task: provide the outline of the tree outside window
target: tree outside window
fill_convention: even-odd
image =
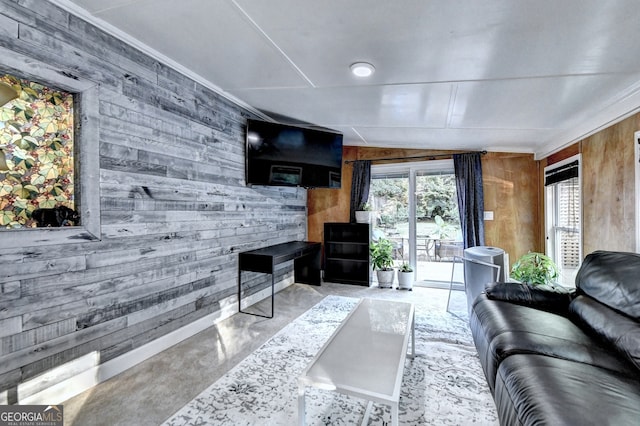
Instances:
[[[36,82],[18,78],[11,75],[0,76],[0,81],[9,84],[18,94],[17,98],[0,107],[0,148],[4,152],[8,170],[0,170],[0,227],[12,229],[37,227],[33,213],[38,209],[50,209],[62,206],[75,210],[74,195],[75,191],[74,172],[74,95]]]

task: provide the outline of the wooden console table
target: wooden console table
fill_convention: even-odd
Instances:
[[[254,250],[239,253],[238,260],[238,300],[239,312],[267,318],[273,318],[274,312],[274,297],[275,291],[274,272],[276,265],[293,260],[294,264],[294,276],[295,282],[316,285],[321,285],[321,243],[313,242],[293,241],[270,246]],[[242,310],[242,271],[250,271],[271,274],[271,316],[247,312]]]

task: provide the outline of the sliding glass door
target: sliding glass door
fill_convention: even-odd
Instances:
[[[369,196],[369,203],[375,215],[372,238],[376,240],[382,237],[390,240],[394,248],[393,253],[396,266],[404,262],[410,262],[411,258],[409,195],[409,173],[405,170],[399,170],[387,167],[377,168],[372,166],[372,178]]]
[[[416,188],[415,194],[416,212],[415,216],[416,228],[416,255],[417,281],[448,282],[451,278],[451,267],[455,257],[462,257],[462,239],[457,202],[457,198],[454,172],[446,162],[439,166],[415,171]]]
[[[453,258],[462,256],[462,248],[453,165],[452,160],[431,161],[372,166],[372,178],[369,201],[376,214],[373,235],[375,239],[382,237],[389,239],[393,243],[396,266],[406,261],[414,267],[416,282],[448,283],[451,278]]]

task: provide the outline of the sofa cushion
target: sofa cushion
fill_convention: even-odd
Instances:
[[[505,359],[501,364],[496,377],[495,400],[501,425],[551,425],[556,426],[593,425],[638,426],[640,419],[640,381],[635,377],[613,372],[589,365],[540,355],[515,355]]]
[[[613,346],[640,370],[640,323],[601,304],[590,297],[580,295],[570,304],[570,312],[577,322],[581,322],[584,328],[588,328],[602,339],[608,342]]]
[[[566,312],[576,290],[557,286],[541,285],[535,286],[525,283],[499,282],[487,286],[484,291],[489,299],[506,301],[553,312]]]
[[[470,327],[483,369],[490,388],[493,392],[496,372],[500,362],[511,355],[524,353],[539,354],[590,364],[615,371],[634,372],[634,367],[620,357],[616,351],[602,344],[587,334],[567,317],[525,306],[502,301],[488,299],[485,294],[480,294],[474,303],[470,320]]]
[[[576,286],[581,292],[602,303],[631,317],[636,320],[640,320],[640,273],[640,255],[635,253],[596,251],[586,256],[584,261],[580,268],[576,277]]]

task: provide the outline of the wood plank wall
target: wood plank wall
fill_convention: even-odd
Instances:
[[[582,169],[583,214],[583,251],[585,255],[597,250],[627,251],[636,252],[635,239],[636,232],[635,213],[637,202],[635,195],[634,132],[640,130],[640,114],[636,114],[583,140],[581,144],[583,163]]]
[[[582,203],[583,257],[596,250],[604,250],[636,252],[635,236],[636,232],[635,216],[638,201],[635,195],[634,133],[640,129],[640,113],[636,113],[542,160],[540,168],[541,173],[545,167],[577,154],[582,154]],[[543,236],[545,230],[540,228]],[[543,178],[541,174],[540,179],[541,183]]]
[[[485,200],[485,210],[494,210],[495,220],[485,222],[486,244],[504,248],[509,254],[511,263],[530,250],[545,252],[543,172],[545,166],[555,163],[578,153],[582,153],[583,235],[583,255],[599,250],[636,251],[635,240],[636,230],[635,217],[638,201],[635,196],[634,133],[640,130],[640,113],[636,113],[544,159],[536,162],[531,154],[490,153],[483,157],[483,169]],[[308,202],[309,218],[309,238],[322,242],[322,223],[332,221],[348,221],[351,166],[343,164],[343,185],[340,191],[317,190],[309,192]],[[443,151],[421,151],[394,149],[346,147],[344,153],[344,160],[369,159],[439,153]]]
[[[252,114],[178,72],[45,1],[0,2],[0,45],[57,68],[66,75],[100,84],[99,140],[81,140],[78,145],[99,143],[99,179],[101,214],[101,241],[39,246],[22,246],[18,234],[12,247],[0,247],[0,391],[8,390],[8,403],[16,403],[16,386],[26,380],[96,350],[103,363],[211,313],[232,302],[236,296],[237,252],[292,240],[306,240],[306,189],[245,187],[244,179],[244,135],[246,120]],[[245,277],[250,288],[266,285],[268,277],[256,274]],[[278,272],[278,280],[290,279],[291,273],[286,267]]]
[[[538,171],[539,165],[532,154],[506,153],[489,153],[482,158],[484,187],[485,211],[494,211],[494,221],[485,221],[485,243],[490,246],[500,247],[508,253],[511,265],[521,256],[530,251],[544,251],[543,239],[538,232],[544,218],[537,208],[541,203],[539,196],[539,190],[541,183],[538,178]]]
[[[539,196],[538,162],[533,159],[533,154],[489,153],[482,158],[485,202],[485,210],[494,211],[494,221],[485,221],[485,245],[500,247],[510,254],[510,263],[529,251],[539,251],[544,249],[543,242],[538,232],[541,220],[538,210]],[[343,164],[342,172],[343,177],[341,190],[309,190],[308,201],[308,231],[309,239],[323,242],[323,223],[328,222],[349,222],[350,189],[352,168],[351,164]],[[359,147],[344,147],[343,160],[369,159],[425,155],[446,154],[452,151],[417,150]]]

